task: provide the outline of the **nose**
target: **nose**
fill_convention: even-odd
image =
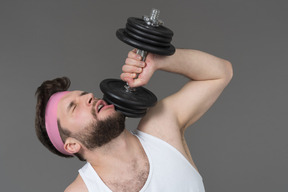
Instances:
[[[94,96],[92,93],[88,93],[90,94],[87,94],[85,100],[86,100],[86,104],[90,106],[91,105],[93,104]]]

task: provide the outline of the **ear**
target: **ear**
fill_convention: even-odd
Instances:
[[[64,146],[64,148],[67,152],[72,153],[76,153],[80,151],[81,147],[80,143],[75,139],[70,137],[66,139]]]

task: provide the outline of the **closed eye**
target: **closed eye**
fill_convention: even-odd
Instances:
[[[74,101],[71,101],[68,106],[67,109],[67,114],[72,108],[72,112],[75,110],[77,105],[76,104]],[[88,94],[90,93],[83,91],[85,92],[83,92],[78,96],[83,96]]]
[[[76,108],[77,106],[75,103],[72,111],[73,113]]]
[[[73,102],[70,102],[67,108],[67,112],[69,112],[72,108],[72,112],[75,110],[76,106],[75,102],[71,101]]]

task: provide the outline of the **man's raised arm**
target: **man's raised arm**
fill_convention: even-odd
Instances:
[[[170,125],[183,131],[190,125],[200,118],[211,106],[216,100],[231,79],[233,74],[231,63],[225,60],[201,51],[182,49],[177,49],[174,55],[170,56],[161,56],[149,54],[144,64],[135,53],[135,51],[129,52],[126,63],[123,67],[123,73],[121,74],[121,78],[129,83],[130,86],[141,86],[147,83],[156,70],[162,70],[183,75],[191,80],[178,92],[162,100],[153,108],[149,110],[149,112],[143,121],[149,121],[155,117],[152,116],[157,116],[157,122],[161,123],[169,121],[169,125]],[[135,74],[141,72],[137,80],[133,80]],[[161,129],[162,127],[167,130],[168,126],[164,127],[159,125],[157,129]],[[145,63],[145,68],[141,69],[144,65]]]

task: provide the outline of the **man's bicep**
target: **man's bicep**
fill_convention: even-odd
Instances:
[[[176,120],[180,130],[184,130],[196,121],[209,109],[219,96],[223,90],[226,85],[222,78],[217,80],[195,81],[191,81],[186,84],[183,88],[176,93],[168,97],[163,100],[163,105],[171,111],[175,117],[175,122]]]

